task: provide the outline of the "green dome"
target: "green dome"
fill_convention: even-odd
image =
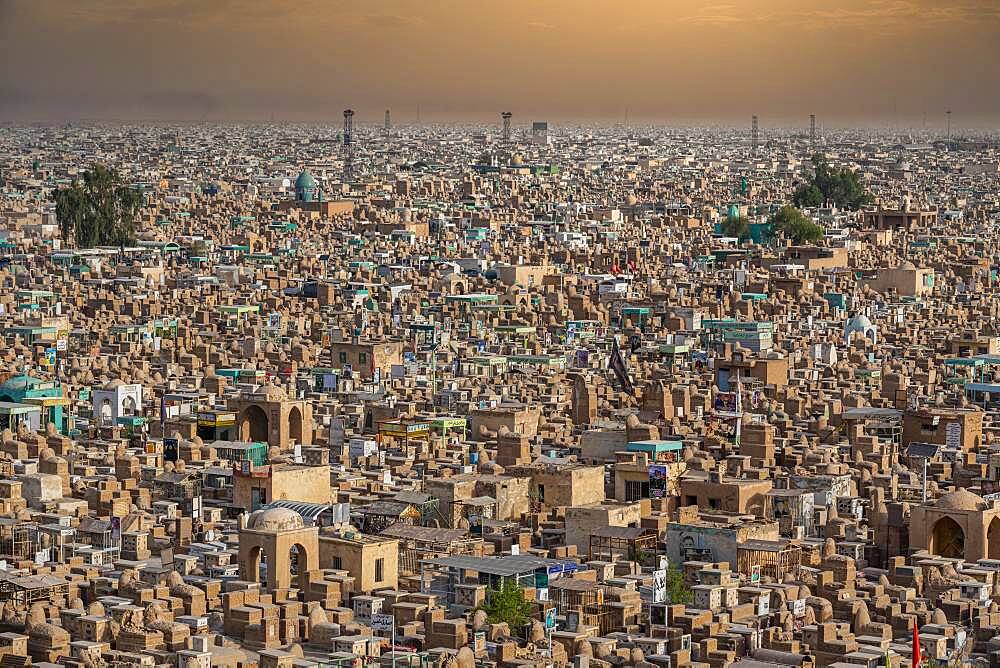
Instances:
[[[304,169],[299,175],[295,183],[295,189],[316,188],[316,181],[308,170]]]
[[[296,180],[295,184],[296,198],[300,201],[312,201],[315,199],[318,189],[316,181],[307,169],[303,169]]]

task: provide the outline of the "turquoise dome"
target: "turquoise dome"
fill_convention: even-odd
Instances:
[[[296,198],[300,201],[314,201],[318,188],[317,184],[314,178],[307,169],[303,169],[297,178],[295,184]]]

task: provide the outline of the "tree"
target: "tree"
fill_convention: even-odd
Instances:
[[[821,240],[824,234],[823,228],[806,218],[799,209],[791,205],[786,205],[771,217],[770,221],[775,232],[783,235],[797,245],[805,243],[815,243]]]
[[[728,216],[721,224],[721,229],[724,235],[728,237],[734,237],[742,241],[749,238],[749,226],[746,221],[739,217]]]
[[[793,202],[795,206],[815,208],[823,205],[825,200],[823,192],[816,186],[812,184],[808,184],[799,187],[795,192],[793,196]]]
[[[104,245],[123,245],[132,241],[135,235],[135,219],[142,200],[140,193],[124,184],[117,171],[96,163],[83,176],[83,182],[74,181],[69,187],[57,189],[54,195],[57,216],[63,240],[73,239],[79,248],[89,248]]]
[[[809,182],[798,187],[793,195],[793,203],[800,207],[814,207],[829,203],[842,209],[856,210],[872,202],[871,195],[867,192],[857,173],[846,167],[838,169],[832,168],[822,155],[817,154],[812,157],[814,172]]]
[[[514,579],[506,578],[499,589],[494,589],[489,592],[486,603],[480,607],[487,613],[488,621],[492,624],[507,623],[512,630],[525,625],[531,614],[531,603],[525,598],[523,590]]]
[[[668,601],[673,604],[687,604],[692,602],[693,598],[693,594],[691,590],[684,581],[683,574],[677,566],[670,566],[666,572],[666,586]]]

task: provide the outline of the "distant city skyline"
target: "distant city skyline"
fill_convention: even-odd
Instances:
[[[486,2],[390,0],[142,0],[0,0],[0,109],[0,121],[145,120],[274,120],[336,122],[346,105],[356,110],[358,125],[379,124],[387,107],[396,123],[427,122],[499,122],[499,111],[512,110],[516,127],[534,120],[616,122],[690,124],[718,122],[739,125],[758,113],[763,127],[808,125],[808,114],[815,113],[820,127],[854,125],[944,128],[946,109],[953,109],[953,128],[1000,128],[1000,5],[990,0],[839,0],[824,3],[765,0],[726,3],[677,0],[570,0]]]

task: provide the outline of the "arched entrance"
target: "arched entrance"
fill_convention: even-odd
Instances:
[[[262,573],[262,564],[266,569],[266,558],[260,546],[253,546],[250,550],[246,558],[246,572],[243,577],[248,577],[250,581],[259,582],[266,581],[266,572]]]
[[[301,445],[303,442],[303,420],[301,411],[297,406],[293,406],[289,411],[288,415],[289,433],[290,438],[294,439],[296,443]]]
[[[988,556],[989,559],[1000,559],[1000,517],[994,517],[989,526],[987,534]]]
[[[295,543],[290,546],[288,557],[288,565],[291,576],[289,585],[299,589],[303,589],[307,583],[305,576],[308,570],[308,556],[305,547],[300,543]]]
[[[113,418],[113,407],[110,399],[105,398],[102,403],[100,409],[100,413],[102,424],[110,424]]]
[[[244,441],[268,441],[269,433],[269,422],[266,413],[258,406],[250,406],[244,411],[241,422],[240,431],[240,438]]]
[[[960,525],[953,519],[949,517],[942,517],[935,525],[932,532],[931,553],[948,558],[964,558],[965,535]]]

